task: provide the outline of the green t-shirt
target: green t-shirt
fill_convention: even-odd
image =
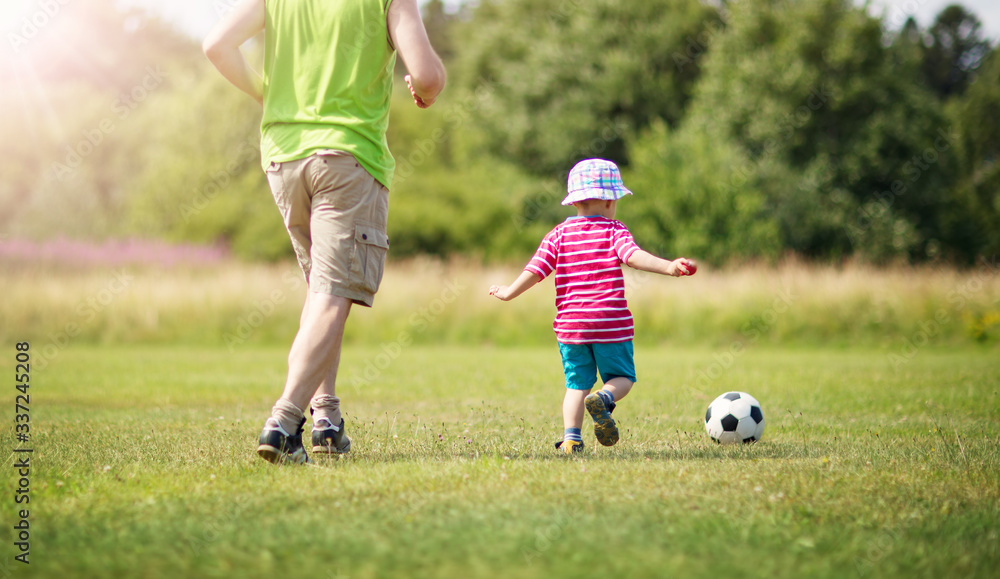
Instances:
[[[318,151],[333,149],[351,153],[368,172],[386,187],[390,186],[395,164],[387,144],[386,135],[396,53],[390,44],[387,28],[387,13],[390,0],[266,0],[264,87],[264,108],[261,129],[261,155],[264,169],[272,162],[285,162],[306,157]]]

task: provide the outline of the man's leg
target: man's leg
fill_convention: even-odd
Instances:
[[[352,302],[347,298],[309,291],[303,309],[302,321],[289,355],[289,370],[284,392],[272,409],[272,416],[266,421],[257,453],[270,462],[308,462],[308,458],[302,445],[301,434],[305,419],[303,411],[323,380],[334,381],[339,362],[344,329]],[[346,448],[338,446],[340,453],[349,450],[349,440],[343,442]]]
[[[331,368],[319,386],[310,402],[311,411],[315,430],[317,422],[323,419],[328,420],[330,426],[336,431],[343,420],[340,408],[340,399],[336,394],[336,383],[340,358]]]
[[[282,396],[276,403],[262,433],[258,453],[271,462],[304,462],[308,461],[300,436],[305,422],[304,411],[312,398],[314,449],[318,438],[326,452],[348,452],[351,443],[344,434],[343,423],[334,421],[339,415],[339,401],[334,394],[344,329],[352,303],[371,304],[380,279],[388,242],[384,233],[387,219],[388,191],[360,166],[352,156],[332,154],[320,154],[279,166],[267,175],[299,260],[310,286],[300,319],[300,327],[289,354],[288,373]]]
[[[326,376],[320,384],[314,396],[310,402],[311,411],[314,423],[324,418],[328,419],[331,425],[335,426],[341,424],[342,416],[340,409],[340,400],[336,393],[336,385],[339,363],[339,357],[337,363],[333,364]]]
[[[346,433],[345,422],[340,409],[340,398],[336,396],[336,384],[340,358],[338,353],[341,347],[337,346],[338,352],[336,359],[329,369],[321,382],[309,404],[312,417],[312,431],[311,435],[313,452],[320,454],[342,454],[350,451],[351,441]]]
[[[336,398],[336,383],[340,359],[338,354],[337,361],[332,365],[324,378],[321,382],[314,395],[313,402],[320,398],[331,397]],[[323,416],[329,416],[332,420],[336,417],[335,424],[339,422],[340,417],[339,408],[339,398],[338,400],[336,416],[331,413],[321,412],[316,418]],[[308,295],[300,322],[300,326],[305,324],[305,320],[308,313],[309,300]],[[314,415],[318,409],[314,403],[311,404]],[[309,291],[309,295],[316,295]],[[344,333],[342,329],[341,335]],[[321,407],[326,406],[321,404]]]
[[[334,395],[334,384],[340,359],[343,334],[352,303],[350,299],[328,294],[309,292],[304,307],[302,321],[289,355],[289,370],[282,398],[290,402],[300,409],[305,409],[322,383],[328,394]]]

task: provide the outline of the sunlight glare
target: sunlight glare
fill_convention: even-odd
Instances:
[[[30,22],[36,11],[42,13],[36,18],[41,21],[50,17],[41,5],[46,4],[45,0],[40,2],[29,0],[4,0],[0,5],[0,30],[6,38],[9,34],[21,34],[26,25],[25,18]],[[49,0],[52,5],[49,10],[61,10],[62,6],[58,0]]]

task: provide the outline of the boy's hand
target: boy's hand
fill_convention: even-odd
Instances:
[[[675,277],[688,276],[693,275],[697,270],[697,265],[695,261],[685,258],[677,258],[671,262],[670,266],[668,266],[668,274]]]
[[[519,276],[510,286],[491,285],[489,293],[494,296],[503,301],[508,301],[517,297],[525,291],[536,284],[543,278],[536,273],[525,270]]]
[[[645,271],[662,275],[677,277],[693,275],[697,269],[697,263],[693,260],[681,257],[671,261],[651,254],[643,250],[639,249],[631,253],[626,263],[628,266],[638,270]]]
[[[509,301],[510,297],[509,286],[492,285],[489,290],[489,294],[503,301]]]

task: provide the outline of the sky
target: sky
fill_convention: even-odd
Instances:
[[[935,16],[947,5],[956,3],[962,5],[977,16],[983,24],[984,34],[996,43],[1000,38],[1000,0],[962,0],[957,2],[953,0],[870,0],[870,10],[875,14],[885,14],[888,26],[892,29],[899,29],[909,15],[913,15],[921,26],[926,27],[932,23]]]
[[[203,37],[226,11],[240,0],[121,0],[126,4],[141,6],[161,15],[198,38]],[[914,15],[921,25],[928,26],[942,9],[955,0],[870,0],[870,9],[877,14],[885,11],[890,28],[897,29],[905,22],[907,16]],[[982,22],[987,35],[995,41],[1000,40],[1000,0],[965,0],[959,2],[978,16]],[[456,6],[459,0],[446,0],[445,5],[450,8]]]
[[[120,4],[143,7],[159,15],[196,38],[203,38],[216,22],[240,0],[119,0]],[[954,0],[869,0],[869,7],[872,13],[886,13],[888,26],[892,29],[898,29],[909,15],[913,15],[922,26],[928,26],[940,11]],[[8,32],[23,18],[37,12],[43,3],[64,5],[73,0],[2,0],[0,7],[0,32]],[[1000,0],[964,0],[960,3],[977,15],[983,23],[985,34],[995,42],[1000,41]],[[447,8],[456,8],[461,0],[445,0]],[[862,0],[856,0],[858,4],[863,4]]]

